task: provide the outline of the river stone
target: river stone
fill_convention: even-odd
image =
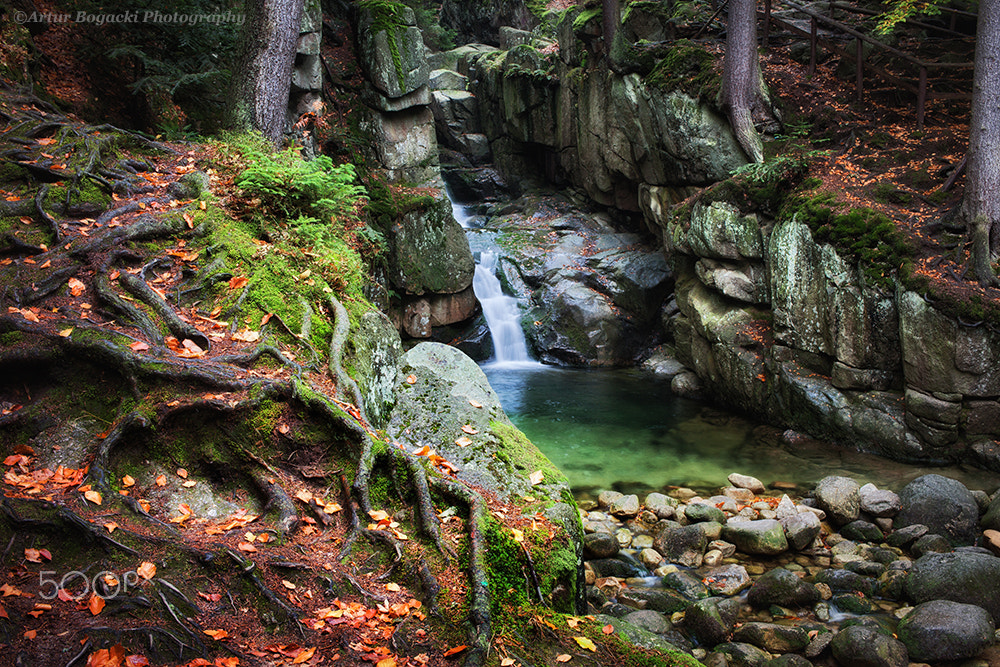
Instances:
[[[986,547],[995,555],[1000,555],[1000,531],[988,529],[983,532],[986,543]]]
[[[808,632],[805,628],[759,622],[749,622],[741,625],[732,636],[737,641],[748,643],[773,653],[785,653],[803,650],[810,642]]]
[[[729,667],[764,667],[770,659],[770,655],[761,649],[748,643],[738,642],[727,642],[714,647],[714,652],[725,655]]]
[[[740,610],[740,602],[735,599],[708,598],[694,603],[686,610],[684,618],[684,626],[699,643],[707,647],[711,647],[725,641],[732,632]]]
[[[758,608],[779,605],[785,607],[794,608],[810,606],[820,600],[820,595],[815,586],[804,581],[795,574],[783,568],[778,567],[771,570],[757,579],[748,592],[747,601],[753,606]]]
[[[712,595],[732,596],[748,588],[754,583],[743,565],[731,564],[709,570],[705,576],[704,581]]]
[[[619,594],[622,599],[630,599],[637,603],[642,603],[646,608],[669,615],[674,613],[683,611],[689,607],[691,602],[675,591],[667,589],[652,589],[630,588],[624,590]]]
[[[687,571],[679,570],[666,575],[662,578],[662,582],[665,587],[675,590],[690,600],[698,600],[706,598],[710,595],[709,591],[705,584],[697,577]]]
[[[858,592],[870,597],[874,595],[877,589],[877,583],[874,579],[843,569],[827,569],[816,574],[814,578],[815,583],[823,583],[828,585],[833,591],[854,593]]]
[[[921,524],[914,524],[898,529],[891,533],[886,540],[887,544],[892,547],[903,548],[907,548],[917,540],[928,532],[928,527]]]
[[[898,640],[881,632],[878,628],[867,625],[853,625],[838,632],[831,642],[831,647],[834,657],[842,667],[906,667],[909,663],[906,647]]]
[[[678,653],[678,647],[654,633],[612,616],[601,614],[596,617],[596,622],[602,626],[611,625],[614,629],[615,634],[624,638],[631,644],[640,648],[666,653]]]
[[[906,645],[911,659],[930,662],[947,661],[973,657],[993,642],[995,626],[989,613],[981,607],[944,600],[935,600],[918,605],[899,622],[897,633],[900,640]]]
[[[615,502],[625,496],[622,493],[611,490],[605,490],[600,492],[598,499],[598,505],[604,509],[608,509]]]
[[[991,555],[969,552],[953,552],[949,553],[928,553],[916,560],[907,578],[905,586],[907,597],[916,604],[935,600],[947,600],[980,606],[989,611],[995,624],[1000,617],[1000,558]]]
[[[783,495],[775,509],[776,515],[779,520],[788,518],[800,513],[794,502],[786,494]]]
[[[861,595],[853,594],[840,594],[832,597],[830,601],[839,611],[859,615],[870,614],[877,609],[874,604],[867,598]]]
[[[778,521],[771,519],[727,523],[723,528],[723,539],[736,545],[738,550],[751,554],[774,555],[784,552],[788,549],[788,543],[783,528]]]
[[[699,567],[708,542],[704,531],[697,525],[690,525],[673,528],[667,527],[654,536],[654,548],[662,554],[667,561],[691,567]]]
[[[628,495],[624,495],[618,498],[611,503],[608,509],[609,513],[618,517],[633,517],[638,514],[640,505],[638,497],[633,494]]]
[[[850,478],[841,476],[829,476],[822,479],[816,487],[815,492],[816,499],[819,505],[828,515],[831,521],[837,525],[842,525],[855,520],[859,517],[860,509],[860,488],[856,481]]]
[[[758,495],[764,493],[766,489],[763,483],[758,479],[754,477],[737,473],[731,473],[727,478],[730,483],[736,487],[747,489]]]
[[[792,549],[800,551],[809,548],[819,534],[822,526],[820,519],[814,514],[810,512],[798,513],[779,520],[784,529],[787,541]]]
[[[953,550],[951,542],[943,536],[933,533],[928,533],[914,541],[910,547],[911,552],[916,559],[925,554],[933,552],[940,553],[946,553]]]
[[[793,654],[787,654],[773,659],[766,664],[765,667],[813,667],[813,664],[807,659],[799,655]]]
[[[684,506],[684,514],[688,521],[694,523],[713,521],[722,524],[726,523],[726,516],[722,510],[706,503],[696,502]]]
[[[861,560],[845,564],[845,569],[852,572],[865,576],[876,578],[880,577],[888,569],[885,564],[878,562],[866,560]]]
[[[878,543],[882,542],[885,537],[880,528],[874,524],[863,520],[857,520],[844,525],[840,530],[841,535],[850,540],[857,542],[867,542]]]
[[[983,529],[988,529],[1000,531],[1000,493],[997,493],[992,499],[980,522]]]
[[[932,533],[937,533],[945,536],[955,544],[967,545],[973,543],[978,536],[978,522],[979,516],[978,505],[970,492],[960,481],[934,474],[928,474],[917,478],[905,486],[899,494],[903,509],[894,517],[894,526],[901,527],[916,524],[926,525]]]
[[[899,496],[895,493],[889,490],[883,490],[879,489],[874,485],[869,483],[862,486],[859,490],[860,502],[861,510],[875,517],[893,517],[901,508],[901,504]]]
[[[663,494],[654,492],[647,495],[644,502],[645,507],[656,515],[659,519],[668,519],[673,517],[675,513],[675,508],[678,504],[677,500]]]
[[[672,629],[672,625],[666,619],[663,614],[649,609],[643,610],[633,611],[623,617],[624,621],[644,630],[657,634],[663,634]]]
[[[472,283],[475,266],[468,241],[462,228],[454,219],[450,202],[445,197],[435,199],[431,206],[404,214],[390,229],[384,230],[390,257],[388,274],[393,286],[410,294],[419,295],[427,293],[455,294],[468,288]]]
[[[592,533],[584,536],[584,541],[585,555],[590,558],[599,559],[610,558],[616,555],[620,548],[617,540],[613,535],[605,533]]]

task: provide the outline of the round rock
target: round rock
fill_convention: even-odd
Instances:
[[[956,544],[967,545],[973,543],[978,535],[979,508],[974,496],[961,482],[934,473],[916,478],[901,490],[900,497],[902,508],[894,519],[894,525],[898,528],[914,524],[926,525],[931,533],[943,535]]]
[[[937,600],[917,605],[898,625],[897,634],[906,647],[912,659],[929,662],[947,661],[974,657],[993,642],[995,627],[989,613],[981,607],[944,600]]]
[[[901,508],[901,502],[899,496],[894,492],[887,490],[881,490],[869,483],[862,486],[859,490],[860,502],[861,510],[875,517],[893,517]]]
[[[756,494],[764,493],[765,487],[763,483],[758,479],[754,477],[737,473],[731,473],[727,478],[730,483],[735,487],[747,489]]]
[[[747,600],[753,606],[759,608],[774,605],[793,608],[810,606],[820,600],[820,594],[816,587],[802,580],[795,574],[783,568],[774,568],[759,578],[749,590]]]
[[[614,535],[603,533],[592,533],[584,536],[584,546],[586,557],[599,559],[610,558],[616,555],[619,551],[620,547],[618,541]]]
[[[737,549],[749,554],[774,555],[782,553],[788,549],[788,542],[785,536],[785,532],[780,523],[772,519],[756,520],[726,523],[722,530],[723,539],[736,545]]]
[[[610,514],[620,517],[634,517],[639,513],[640,506],[638,497],[633,494],[621,496],[613,500],[610,504],[608,510]]]
[[[860,488],[857,482],[850,478],[841,476],[828,476],[820,481],[815,490],[815,494],[817,502],[835,524],[842,525],[858,519],[860,512]]]
[[[840,631],[832,640],[831,647],[834,657],[842,667],[906,667],[909,663],[906,646],[898,640],[881,632],[878,628],[867,625],[853,625]]]
[[[971,552],[954,552],[950,553],[927,553],[914,562],[906,580],[905,591],[908,598],[918,604],[935,600],[947,600],[979,606],[987,610],[995,623],[1000,619],[1000,558],[986,554]]]

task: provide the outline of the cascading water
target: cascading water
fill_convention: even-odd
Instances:
[[[474,292],[481,305],[494,345],[494,360],[490,363],[491,367],[509,368],[520,367],[542,367],[539,363],[531,359],[521,324],[521,316],[516,299],[503,293],[502,286],[497,276],[498,256],[497,248],[479,250],[474,276],[473,285]],[[463,228],[469,229],[469,215],[466,208],[452,199],[453,215]]]

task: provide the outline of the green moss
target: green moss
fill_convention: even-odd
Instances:
[[[644,79],[647,85],[665,91],[680,90],[710,104],[714,104],[721,88],[721,76],[717,67],[717,56],[695,43],[688,40],[678,40]]]
[[[597,20],[602,16],[602,11],[600,5],[587,8],[580,12],[573,20],[573,30],[578,32],[586,29],[588,25],[591,21]]]
[[[405,26],[405,4],[391,0],[358,0],[357,5],[359,9],[369,11],[372,16],[372,25],[371,30],[373,34],[385,31],[396,72],[400,89],[405,89],[405,77],[398,43],[399,33]]]

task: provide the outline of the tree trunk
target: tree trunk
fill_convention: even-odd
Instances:
[[[610,53],[616,31],[620,21],[620,5],[619,0],[602,0],[602,30],[606,53]]]
[[[750,160],[758,163],[763,161],[763,146],[754,124],[755,117],[769,117],[773,115],[768,96],[763,84],[757,52],[756,0],[729,0],[726,49],[720,102],[730,119],[736,138]]]
[[[996,256],[1000,242],[1000,178],[1000,0],[980,0],[979,7],[969,145],[965,189],[960,214],[967,224],[972,242],[972,268],[981,285],[995,285],[999,283],[991,265]]]
[[[258,130],[276,145],[280,143],[285,130],[290,83],[304,2],[300,0],[246,0],[246,21],[243,28],[239,61],[234,73],[234,80],[230,111],[230,125],[237,130]]]

